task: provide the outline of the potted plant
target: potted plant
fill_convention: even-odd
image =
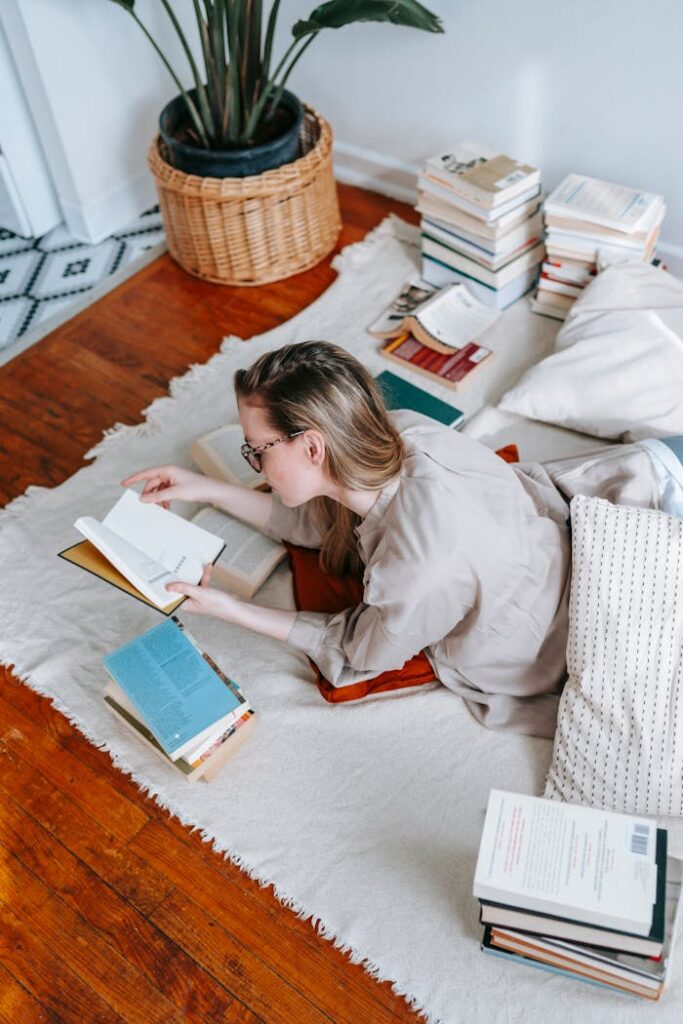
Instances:
[[[443,32],[441,20],[415,0],[330,0],[316,8],[307,19],[297,21],[292,30],[292,42],[278,61],[273,59],[273,43],[281,0],[272,1],[266,18],[262,0],[193,0],[201,51],[201,70],[169,0],[160,0],[179,39],[191,71],[193,86],[188,89],[135,11],[135,0],[112,0],[127,11],[149,39],[180,91],[160,115],[160,134],[165,144],[168,162],[185,173],[217,178],[255,175],[297,159],[303,108],[299,100],[285,86],[299,59],[321,31],[363,21],[388,22],[433,32]]]

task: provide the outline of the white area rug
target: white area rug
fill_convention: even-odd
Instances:
[[[154,401],[140,427],[117,427],[89,454],[96,460],[56,489],[32,487],[0,514],[1,620],[0,659],[36,690],[46,695],[146,791],[258,879],[274,885],[279,897],[300,915],[322,922],[325,934],[377,977],[387,980],[431,1021],[501,1024],[543,1021],[602,1022],[618,1014],[621,1024],[655,1019],[662,1024],[680,1020],[683,994],[680,969],[658,1010],[624,997],[527,968],[511,966],[479,952],[478,910],[470,889],[487,796],[492,786],[539,794],[551,754],[551,742],[489,732],[474,722],[459,698],[444,688],[357,706],[328,706],[319,696],[306,660],[285,646],[208,619],[185,616],[191,630],[225,670],[241,682],[260,718],[250,739],[214,783],[187,785],[118,725],[102,704],[102,655],[159,621],[157,614],[54,556],[78,537],[71,524],[79,514],[104,515],[118,496],[121,476],[156,462],[186,462],[190,440],[236,416],[231,380],[234,369],[287,342],[319,337],[337,341],[367,361],[374,372],[387,367],[365,329],[417,265],[416,231],[392,219],[336,259],[339,277],[322,297],[289,322],[248,343],[227,338],[219,355],[171,383],[171,397]],[[552,345],[557,323],[529,314],[526,299],[508,311],[484,339],[496,354],[453,399],[469,414],[493,400]],[[594,446],[594,440],[522,421],[488,408],[470,421],[466,431],[494,445],[518,441],[523,458],[551,457]],[[281,568],[259,594],[262,602],[292,607],[288,569]]]

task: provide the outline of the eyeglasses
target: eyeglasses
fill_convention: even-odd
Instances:
[[[240,449],[242,455],[255,472],[262,472],[262,457],[264,452],[273,447],[281,443],[294,438],[304,433],[304,429],[282,436],[272,441],[259,446],[253,447],[247,443],[243,444]]]

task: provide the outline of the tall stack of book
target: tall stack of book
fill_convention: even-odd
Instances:
[[[538,290],[531,307],[537,312],[563,319],[584,288],[605,265],[617,261],[651,262],[666,209],[662,196],[576,174],[569,174],[546,199],[544,205],[547,257],[542,267]]]
[[[422,277],[438,287],[463,280],[475,296],[488,306],[503,309],[533,287],[543,258],[540,171],[474,141],[455,144],[449,151],[429,159],[418,176],[418,210],[422,215]]]
[[[680,906],[683,861],[667,854],[667,832],[652,820],[495,790],[491,791],[472,891],[481,903],[481,920],[485,927],[481,950],[516,964],[524,964],[652,1000],[658,999],[666,986]]]

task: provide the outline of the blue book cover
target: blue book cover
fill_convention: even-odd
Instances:
[[[103,658],[105,668],[131,701],[168,756],[174,759],[192,739],[221,719],[237,710],[244,702],[237,687],[234,693],[176,619],[168,619]]]
[[[383,371],[375,379],[380,388],[388,410],[407,409],[421,413],[449,427],[456,428],[464,421],[464,414],[460,409],[430,394],[412,383],[408,382],[389,371]]]

